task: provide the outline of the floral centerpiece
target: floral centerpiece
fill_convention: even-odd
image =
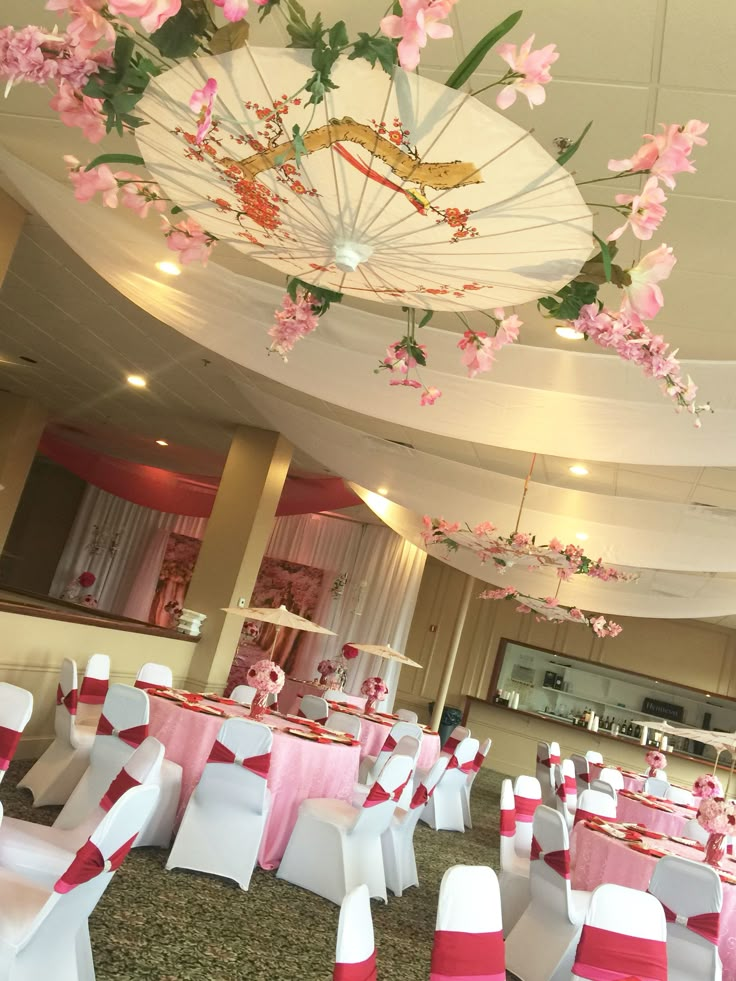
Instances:
[[[338,657],[334,659],[324,659],[318,663],[318,671],[320,675],[320,683],[330,689],[335,690],[341,690],[346,680],[346,676],[345,669]]]
[[[697,820],[701,827],[709,834],[704,861],[717,868],[725,852],[725,836],[736,834],[736,804],[732,801],[727,801],[722,797],[709,797],[701,801],[697,815]]]
[[[379,676],[374,676],[365,679],[360,687],[361,694],[365,695],[367,699],[366,706],[366,711],[370,712],[374,710],[376,702],[385,699],[389,693],[389,689],[383,680]]]
[[[694,782],[692,789],[693,797],[700,798],[706,800],[715,797],[722,798],[724,794],[722,785],[719,779],[713,774],[706,773],[699,776]]]
[[[85,592],[96,582],[96,575],[89,570],[85,570],[69,583],[63,593],[61,598],[68,601],[82,604],[88,606],[97,606],[96,601],[92,604],[93,596]]]
[[[650,777],[654,777],[657,775],[657,771],[665,769],[667,765],[667,761],[666,756],[661,751],[651,750],[646,753],[645,760],[649,766],[648,775]]]
[[[282,690],[285,680],[285,675],[282,669],[269,659],[262,659],[251,666],[246,673],[247,683],[256,689],[256,694],[252,702],[250,713],[252,718],[259,718],[265,713],[268,694],[277,694]]]

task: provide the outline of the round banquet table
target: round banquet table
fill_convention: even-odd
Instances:
[[[617,769],[622,773],[624,780],[624,789],[636,792],[643,792],[646,777],[639,775],[615,765],[603,762],[605,764],[589,763],[590,780],[599,779],[601,770],[605,767]]]
[[[614,883],[643,891],[647,890],[657,859],[629,848],[625,842],[611,838],[590,829],[581,822],[574,830],[573,837],[575,845],[571,871],[572,885],[575,889],[592,890],[603,883]],[[736,886],[723,881],[723,904],[721,914],[719,951],[723,965],[723,981],[736,981]],[[648,847],[664,850],[698,862],[703,862],[704,851],[669,841],[645,840]],[[723,864],[724,871],[736,876],[736,862],[727,859]]]
[[[325,697],[326,690],[324,686],[311,682],[287,678],[278,697],[279,710],[283,713],[297,715],[301,695],[310,694],[320,697]],[[340,692],[341,700],[346,703],[360,709],[364,709],[366,702],[366,696],[354,695],[344,692]]]
[[[624,794],[619,793],[617,800],[617,822],[630,822],[643,825],[647,828],[664,834],[683,837],[685,824],[697,814],[697,808],[690,808],[667,801],[661,801],[662,804],[672,809],[673,813],[659,809],[643,801],[628,797]]]
[[[311,742],[278,730],[295,724],[269,715],[265,719],[274,727],[270,769],[267,780],[272,800],[258,856],[259,865],[266,870],[276,868],[282,857],[296,821],[299,806],[303,800],[314,798],[330,798],[351,801],[358,774],[361,747]],[[190,797],[199,780],[220,727],[224,719],[188,710],[174,702],[150,696],[149,733],[164,744],[166,757],[182,766],[182,787],[177,818],[178,825]],[[249,712],[246,707],[217,705],[231,714],[249,718]]]

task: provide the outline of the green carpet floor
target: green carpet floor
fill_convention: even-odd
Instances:
[[[256,869],[247,893],[228,880],[181,871],[165,872],[166,851],[147,848],[131,851],[89,921],[98,981],[330,981],[339,908],[317,896],[276,879],[275,873]],[[444,871],[453,864],[489,864],[498,871],[498,802],[502,776],[484,768],[476,780],[472,797],[473,830],[463,833],[435,832],[420,822],[415,837],[415,850],[421,885],[398,898],[389,893],[388,905],[374,899],[371,904],[377,945],[379,981],[427,981],[439,885]],[[14,762],[0,788],[0,798],[6,815],[51,825],[59,808],[32,808],[30,792],[15,787],[30,763]]]

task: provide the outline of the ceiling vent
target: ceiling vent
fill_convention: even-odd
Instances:
[[[385,439],[385,441],[399,447],[411,450],[415,450],[415,446],[411,443],[399,440]]]
[[[718,518],[732,520],[736,513],[736,509],[725,508],[709,504],[698,502],[692,502],[689,506],[689,510],[699,514],[706,514]]]

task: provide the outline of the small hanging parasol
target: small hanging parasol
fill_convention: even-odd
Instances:
[[[221,608],[223,612],[239,616],[246,620],[256,620],[276,624],[277,628],[269,656],[272,658],[278,638],[282,629],[286,628],[331,635],[335,635],[334,631],[330,630],[296,614],[291,613],[283,604],[276,608],[255,608],[249,607]]]
[[[423,669],[423,665],[416,662],[401,653],[396,651],[389,645],[374,645],[349,642],[351,646],[362,652],[387,659],[394,660],[403,665]]]

